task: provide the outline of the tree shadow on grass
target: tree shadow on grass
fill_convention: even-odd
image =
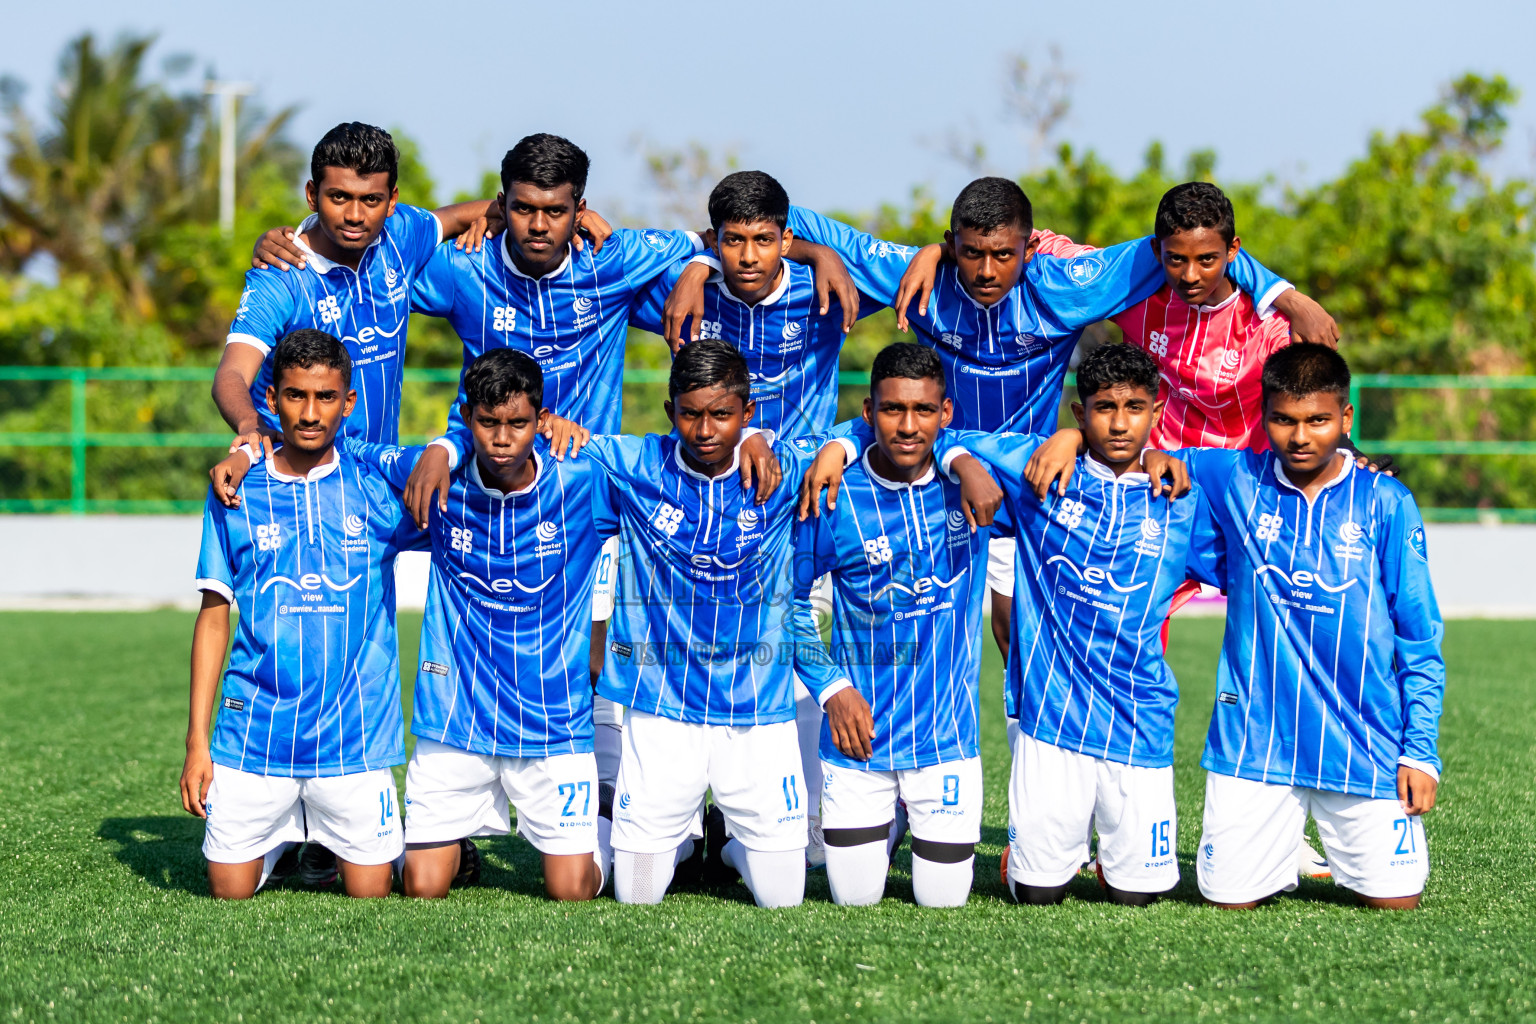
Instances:
[[[167,890],[178,890],[204,895],[209,893],[205,864],[201,852],[204,827],[201,820],[188,816],[151,816],[106,818],[98,830],[97,837],[116,844],[113,856],[153,887]]]

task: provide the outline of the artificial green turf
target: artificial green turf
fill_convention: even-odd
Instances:
[[[198,822],[180,811],[178,795],[191,615],[157,614],[0,614],[0,1021],[11,1020],[845,1020],[1151,1020],[1225,1019],[1420,1020],[1533,1016],[1535,779],[1530,651],[1536,648],[1536,623],[1452,622],[1445,647],[1452,674],[1442,732],[1447,784],[1427,826],[1435,866],[1422,911],[1397,915],[1362,911],[1331,885],[1314,882],[1254,913],[1223,913],[1197,904],[1190,856],[1197,843],[1203,779],[1197,765],[1221,623],[1182,620],[1175,626],[1171,660],[1186,688],[1178,735],[1179,852],[1186,881],[1173,898],[1141,911],[1108,906],[1085,880],[1061,908],[1022,908],[1005,901],[996,866],[1006,833],[1006,771],[995,651],[985,672],[983,749],[989,793],[974,896],[963,910],[929,911],[913,906],[903,853],[879,907],[845,910],[829,904],[824,877],[812,874],[804,907],[762,912],[739,889],[733,898],[677,894],[657,908],[551,904],[542,898],[537,856],[520,840],[487,841],[485,885],[437,902],[352,902],[337,894],[279,890],[243,904],[217,904],[206,895]],[[410,665],[418,619],[401,623]]]

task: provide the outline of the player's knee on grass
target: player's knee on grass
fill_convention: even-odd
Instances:
[[[968,900],[973,878],[974,844],[938,842],[914,836],[911,843],[912,855],[912,878],[915,900],[919,905],[927,907],[955,907],[964,905]]]
[[[1110,900],[1118,905],[1130,907],[1146,907],[1157,899],[1162,893],[1150,893],[1121,890],[1105,882],[1105,890]]]
[[[1358,898],[1362,905],[1370,909],[1391,910],[1408,910],[1419,909],[1422,893],[1414,894],[1410,896],[1385,898],[1365,896],[1357,893]]]
[[[756,851],[748,848],[733,838],[723,850],[724,860],[738,871],[760,908],[775,909],[796,906],[803,902],[806,872],[803,848],[790,851]]]
[[[211,895],[216,899],[231,900],[250,899],[258,889],[261,880],[263,860],[257,859],[251,862],[236,864],[208,863],[208,877]]]
[[[551,899],[559,901],[586,901],[595,897],[600,884],[601,876],[596,862],[591,854],[560,855],[546,854],[542,857],[546,892]]]
[[[627,904],[652,905],[661,903],[674,874],[678,857],[675,853],[655,854],[636,853],[615,849],[613,873],[616,901]]]
[[[1013,886],[1016,899],[1021,903],[1033,906],[1044,906],[1059,905],[1064,901],[1068,887],[1067,882],[1057,886],[1037,886],[1014,882]]]
[[[374,865],[363,865],[353,864],[337,858],[344,889],[349,897],[358,898],[385,898],[392,892],[394,867],[392,862]]]
[[[894,822],[863,828],[842,828],[825,830],[826,872],[834,903],[841,906],[859,906],[877,904],[883,895],[889,866],[888,838]]]
[[[446,897],[459,867],[460,843],[456,840],[447,843],[412,845],[407,848],[405,867],[403,873],[403,886],[405,894],[410,898],[433,899]]]

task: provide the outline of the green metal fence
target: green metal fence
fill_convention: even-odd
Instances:
[[[70,498],[64,499],[0,499],[0,512],[179,512],[200,510],[201,501],[96,500],[87,496],[87,453],[94,448],[216,448],[228,444],[230,432],[92,432],[87,429],[88,385],[93,382],[145,382],[164,381],[212,383],[211,368],[156,368],[0,367],[0,381],[69,382],[70,394],[69,430],[0,432],[0,446],[68,448],[71,454]],[[1375,389],[1506,390],[1536,391],[1536,376],[1481,376],[1366,374],[1354,376],[1350,401],[1360,411],[1364,392]],[[1413,455],[1536,455],[1536,440],[1412,440],[1363,438],[1357,433],[1353,440],[1363,451]],[[1440,522],[1477,521],[1493,518],[1508,522],[1536,522],[1536,509],[1439,508],[1424,508],[1425,518]],[[455,383],[459,377],[456,369],[407,369],[404,374],[405,383]],[[625,375],[625,384],[666,383],[666,369],[629,369]],[[840,386],[867,386],[868,372],[840,372]]]

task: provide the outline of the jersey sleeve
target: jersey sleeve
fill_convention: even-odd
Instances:
[[[397,491],[403,491],[417,461],[425,450],[425,446],[401,446],[382,443],[371,443],[350,436],[341,438],[341,446],[344,451],[375,471]]]
[[[1189,544],[1186,550],[1185,577],[1226,591],[1227,578],[1224,536],[1217,521],[1207,489],[1195,485],[1189,494],[1179,500],[1194,499],[1195,511],[1191,519]]]
[[[1033,493],[1025,477],[1025,469],[1034,453],[1049,438],[1039,435],[946,430],[940,433],[945,445],[941,454],[937,442],[935,450],[944,470],[949,473],[953,462],[959,455],[969,453],[985,464],[1010,501],[1018,501]]]
[[[1383,517],[1378,545],[1383,587],[1394,626],[1394,656],[1404,718],[1401,758],[1432,767],[1437,775],[1442,766],[1437,747],[1438,724],[1441,714],[1447,673],[1441,650],[1444,628],[1429,572],[1424,525],[1415,503],[1405,488]]]
[[[1249,295],[1253,300],[1256,312],[1262,317],[1268,315],[1276,298],[1294,286],[1271,271],[1248,253],[1246,249],[1240,248],[1236,258],[1228,264],[1227,275],[1237,287]]]
[[[1098,247],[1075,242],[1068,237],[1045,229],[1037,228],[1033,231],[1032,240],[1036,243],[1036,254],[1069,257],[1095,252]]]
[[[659,275],[638,290],[631,301],[629,323],[631,327],[660,335],[663,331],[663,315],[666,302],[683,273],[695,258],[690,256],[674,261],[663,269]]]
[[[296,303],[294,294],[278,276],[282,272],[252,268],[245,273],[245,284],[235,316],[230,326],[226,344],[243,343],[257,348],[265,357],[286,333],[295,316]]]
[[[795,525],[794,534],[796,549],[792,625],[795,646],[794,657],[796,673],[820,706],[836,692],[852,685],[822,642],[814,608],[810,600],[816,579],[836,569],[835,528],[832,515],[809,518]]]
[[[388,222],[392,237],[396,238],[400,251],[408,266],[419,270],[429,262],[442,238],[442,224],[434,213],[423,208],[401,203],[397,204]]]
[[[454,303],[456,274],[453,255],[455,251],[452,246],[441,246],[435,248],[430,257],[421,267],[417,274],[412,288],[411,301],[411,311],[445,318],[451,311]]]
[[[196,570],[195,589],[216,594],[231,604],[235,604],[234,589],[235,580],[225,518],[225,510],[210,488],[204,509],[201,545]]]
[[[593,435],[576,458],[591,458],[610,480],[616,494],[629,486],[630,482],[639,479],[644,472],[644,449],[647,439],[631,435]]]
[[[801,207],[791,206],[787,227],[795,236],[832,249],[843,261],[855,285],[861,293],[884,306],[893,305],[902,278],[915,251],[910,247],[885,241],[840,222]]]
[[[618,229],[607,244],[618,243],[625,281],[631,290],[638,291],[653,281],[675,264],[685,261],[703,250],[703,242],[696,233],[689,231],[666,231],[654,229]]]

